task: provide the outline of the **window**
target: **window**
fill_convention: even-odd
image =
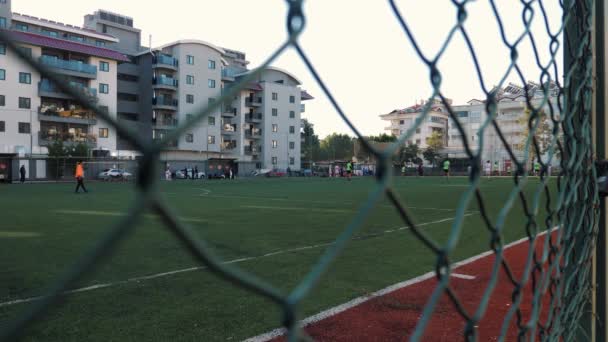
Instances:
[[[276,124],[272,124],[272,132],[278,132],[278,125]]]
[[[192,104],[194,103],[194,95],[189,94],[187,95],[186,96],[186,102]]]
[[[457,117],[462,118],[468,117],[469,113],[468,111],[457,111],[456,113]]]
[[[122,101],[137,102],[138,100],[138,95],[125,93],[117,93],[117,99]]]
[[[95,45],[99,47],[105,47],[106,45],[107,44],[103,41],[96,40]]]
[[[292,150],[296,149],[295,148],[295,142],[289,142],[289,148]]]
[[[208,119],[208,125],[211,126],[215,126],[215,117],[211,116],[209,116]]]
[[[100,83],[99,86],[99,92],[103,94],[109,94],[109,85],[107,84]]]
[[[4,17],[0,17],[0,28],[6,29],[7,27],[7,19]]]
[[[276,108],[272,108],[272,116],[278,116],[278,109]]]
[[[31,107],[31,99],[29,98],[19,97],[19,108],[26,109],[30,109]]]
[[[278,100],[278,93],[273,92],[272,95],[272,100],[276,100],[274,101]]]
[[[27,84],[31,84],[31,74],[29,73],[20,72],[19,75],[19,83]]]
[[[109,113],[109,107],[107,106],[99,106],[99,110],[103,113],[107,113],[105,114]]]
[[[5,121],[0,121],[0,132],[5,132]]]
[[[16,29],[22,31],[28,31],[29,29],[28,25],[21,23],[16,23],[15,26]]]
[[[21,134],[30,134],[31,130],[30,123],[23,122],[19,122],[18,125],[18,132]]]
[[[5,76],[6,72],[5,69],[0,69],[0,80],[4,80],[6,79]]]
[[[46,30],[48,29],[43,29],[41,30],[42,34],[52,37],[58,37],[58,33],[56,31]]]
[[[208,99],[208,104],[210,105],[214,103],[216,99],[212,97]]]
[[[194,137],[192,133],[190,133],[185,135],[185,139],[187,143],[193,143]]]
[[[0,106],[5,106],[5,95],[0,95]]]
[[[294,134],[295,132],[295,126],[290,126],[289,128],[289,132],[290,134]]]
[[[215,136],[209,135],[208,138],[208,144],[211,145],[215,144]]]
[[[295,103],[295,96],[291,95],[293,96],[290,96],[289,101],[291,103]]]
[[[186,83],[189,85],[193,85],[194,83],[194,76],[191,75],[187,75],[186,78]]]
[[[273,165],[277,165],[278,163],[278,158],[276,157],[272,157],[272,163]]]
[[[104,61],[100,61],[100,68],[99,66],[100,71],[105,72],[110,72],[109,63]]]
[[[70,35],[69,39],[75,41],[80,42],[84,42],[84,37],[80,36],[72,35]]]
[[[99,138],[108,138],[109,136],[109,129],[107,128],[99,128]]]
[[[193,117],[193,115],[191,114],[186,114],[186,121],[191,121]]]
[[[403,120],[399,120],[399,124],[402,125],[406,122]]]
[[[216,62],[213,60],[208,60],[208,69],[216,69]]]
[[[272,140],[272,148],[277,148],[278,146],[278,141],[276,140]]]
[[[192,65],[194,65],[194,56],[188,55],[187,56],[187,64]]]
[[[416,144],[419,145],[421,144],[421,140],[420,139],[416,139]]]
[[[419,128],[416,129],[416,134],[420,134],[421,133],[421,129]]]
[[[25,55],[29,57],[32,57],[32,49],[27,47],[19,46],[18,49]]]
[[[290,157],[290,165],[295,165],[295,158],[294,157]]]
[[[2,55],[6,55],[6,44],[4,43],[0,43],[0,54]]]
[[[295,118],[295,112],[294,111],[290,111],[289,116],[291,118]]]
[[[216,83],[215,80],[211,79],[209,79],[208,82],[208,87],[210,88],[214,88],[216,87]]]

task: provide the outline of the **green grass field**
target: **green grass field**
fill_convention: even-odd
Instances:
[[[222,280],[205,270],[177,273],[151,279],[125,280],[199,266],[154,215],[149,214],[142,220],[131,235],[117,247],[112,257],[104,260],[77,288],[99,284],[117,283],[112,286],[69,295],[64,303],[28,330],[26,340],[81,341],[137,340],[158,341],[174,340],[235,341],[265,332],[280,325],[280,311],[274,304]],[[225,260],[250,259],[232,264],[263,278],[287,293],[306,275],[327,246],[346,227],[374,186],[374,178],[356,179],[350,182],[340,179],[295,179],[249,179],[234,181],[176,181],[161,184],[161,191],[180,217]],[[115,183],[89,183],[90,194],[73,194],[74,184],[33,184],[0,186],[0,303],[42,295],[51,282],[64,272],[126,212],[135,195],[133,184]],[[383,199],[366,220],[363,227],[300,308],[301,318],[432,270],[436,259],[409,230],[384,233],[404,225],[389,202]],[[412,213],[417,224],[427,223],[421,228],[440,243],[446,241],[455,211],[468,181],[464,178],[453,178],[448,185],[442,178],[396,178],[392,184]],[[458,247],[451,261],[457,261],[489,250],[489,234],[474,203],[468,209]],[[481,187],[487,209],[494,221],[513,187],[512,179],[483,180]],[[521,204],[518,200],[507,217],[504,238],[508,242],[526,236]],[[4,324],[24,311],[29,303],[0,306],[0,324]],[[537,180],[529,180],[525,193],[530,204],[539,184]],[[540,209],[536,221],[544,228],[545,213]],[[325,247],[302,248],[317,245]]]

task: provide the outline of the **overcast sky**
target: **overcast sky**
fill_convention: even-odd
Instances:
[[[387,124],[379,119],[378,115],[409,106],[431,95],[428,70],[416,55],[385,0],[362,1],[344,0],[306,0],[307,27],[301,38],[301,44],[346,113],[364,134],[380,134]],[[142,29],[142,42],[146,45],[150,34],[154,46],[180,39],[201,39],[220,46],[245,51],[252,67],[260,63],[287,38],[285,19],[287,8],[284,0],[175,0],[170,2],[111,0],[56,0],[52,1],[30,0],[13,0],[13,11],[76,25],[82,25],[84,15],[101,8],[133,17],[135,26]],[[475,46],[487,87],[497,84],[504,74],[509,62],[509,50],[502,44],[497,23],[487,0],[478,0],[468,5],[469,15],[465,26]],[[456,20],[456,9],[449,0],[402,0],[397,2],[427,56],[434,56]],[[469,53],[462,37],[458,33],[439,64],[443,77],[442,92],[460,105],[472,98],[482,98],[483,94]],[[306,103],[306,112],[302,115],[315,125],[315,129],[322,137],[332,132],[351,133],[343,123],[294,51],[290,50],[273,64],[288,70],[303,82],[303,87],[316,98]],[[506,34],[511,41],[523,31],[521,3],[514,0],[496,0],[506,28]],[[543,65],[549,61],[548,38],[537,1],[533,30]],[[521,46],[519,61],[527,79],[538,81],[539,73],[528,38]],[[550,18],[550,25],[553,33],[559,29],[561,18],[560,0],[543,1]],[[508,79],[520,83],[513,73]],[[561,69],[561,51],[558,63]]]

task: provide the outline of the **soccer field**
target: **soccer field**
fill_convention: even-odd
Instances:
[[[112,257],[106,259],[76,287],[83,290],[67,295],[65,303],[29,329],[27,340],[81,341],[136,340],[201,340],[210,341],[241,340],[278,327],[281,322],[281,311],[275,304],[220,279],[194,261],[153,213],[144,216],[132,234],[118,245]],[[288,178],[284,179],[247,179],[232,181],[179,181],[162,183],[160,188],[166,200],[199,237],[206,240],[223,260],[265,279],[286,293],[295,287],[310,270],[323,252],[354,217],[374,186],[373,178],[358,178],[353,180]],[[89,183],[90,194],[73,194],[74,184],[33,184],[0,186],[0,311],[0,324],[5,324],[23,312],[59,276],[64,272],[125,214],[136,195],[132,183]],[[378,204],[313,292],[300,306],[300,319],[369,293],[433,270],[436,257],[407,229],[392,205],[385,199]],[[446,241],[468,178],[424,178],[395,178],[392,185],[422,230],[441,244]],[[450,261],[455,262],[490,250],[490,234],[474,201],[467,210],[458,246]],[[514,186],[512,178],[482,180],[481,189],[486,209],[494,223]],[[526,236],[522,204],[518,198],[507,216],[504,233],[505,244]],[[530,179],[524,190],[531,207],[540,184],[538,179]],[[540,230],[545,226],[547,198],[542,194],[536,219]]]

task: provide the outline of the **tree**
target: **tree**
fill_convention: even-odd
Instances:
[[[301,146],[302,152],[302,161],[306,162],[319,160],[320,143],[319,138],[314,132],[313,124],[312,124],[306,119],[302,119],[303,126],[302,135],[304,140]]]
[[[402,161],[409,163],[416,163],[419,159],[420,149],[418,145],[419,144],[410,144],[408,145],[403,147],[402,152]]]
[[[72,148],[70,152],[70,156],[75,157],[88,157],[89,155],[89,148],[86,144],[80,143],[77,144],[77,145]]]
[[[55,140],[48,146],[47,147],[48,151],[48,155],[51,157],[65,157],[69,154],[66,148],[61,140]]]
[[[384,133],[377,136],[371,136],[367,137],[367,140],[370,141],[383,143],[390,142],[395,142],[397,141],[397,137]]]
[[[423,152],[424,159],[428,160],[434,167],[436,162],[440,157],[440,152],[442,148],[443,150],[444,145],[443,138],[442,134],[438,132],[433,132],[431,137],[427,138],[427,148]]]
[[[541,156],[548,152],[553,142],[553,123],[544,110],[540,110],[532,120],[532,127],[536,127],[534,133],[539,149],[538,151]],[[516,150],[524,152],[526,147],[527,142],[530,135],[530,119],[532,115],[532,109],[526,108],[524,115],[517,120],[518,124],[524,127],[523,129],[522,138],[518,143],[514,145]],[[528,155],[528,161],[532,162],[537,159],[538,153],[532,141],[530,144]],[[559,151],[556,143],[555,148],[556,155],[559,159]],[[563,137],[559,136],[558,139],[563,142]]]
[[[323,160],[341,160],[352,159],[354,153],[353,142],[353,138],[345,134],[340,134],[334,133],[324,138],[320,143],[320,155]]]

